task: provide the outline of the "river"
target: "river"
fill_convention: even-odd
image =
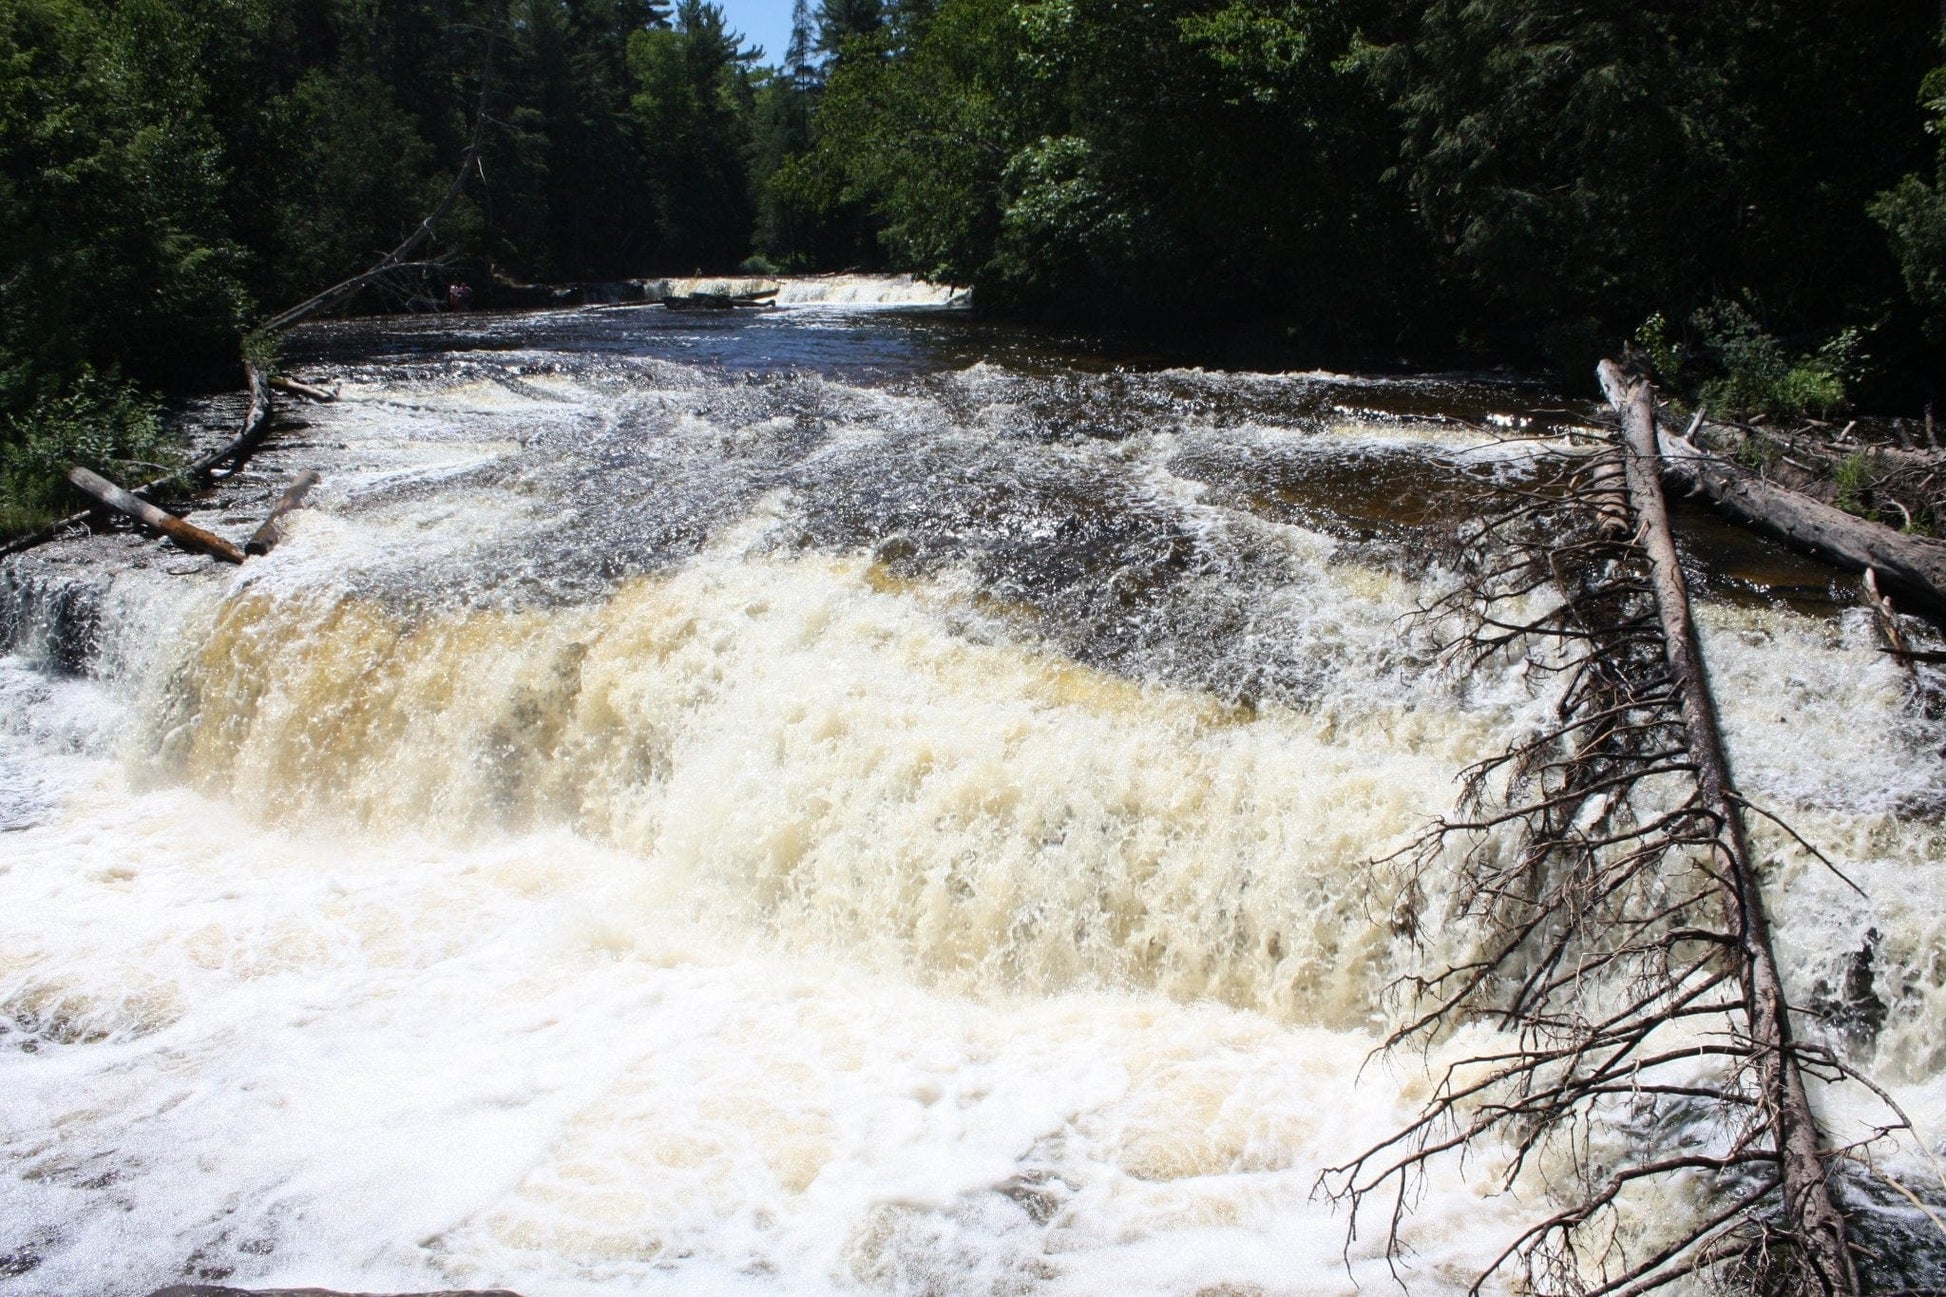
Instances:
[[[1426,1095],[1426,1059],[1369,1057],[1398,1010],[1384,990],[1419,957],[1399,937],[1384,873],[1369,868],[1453,803],[1456,773],[1536,721],[1548,704],[1512,664],[1455,679],[1409,614],[1444,588],[1438,538],[1459,507],[1454,470],[1507,474],[1590,413],[1540,387],[1492,377],[1244,373],[980,322],[920,287],[860,282],[736,316],[628,308],[323,323],[290,340],[286,364],[341,398],[309,409],[195,520],[241,538],[299,468],[325,479],[273,555],[230,569],[127,534],[62,541],[0,571],[0,1289],[21,1294],[136,1294],[185,1278],[367,1290],[506,1285],[532,1297],[594,1293],[1317,1294],[1391,1283],[1373,1231],[1350,1243],[1317,1177],[1406,1121]],[[1739,782],[1833,857],[1862,897],[1772,830],[1761,833],[1786,972],[1801,1004],[1830,1004],[1867,950],[1884,1024],[1833,1033],[1893,1091],[1933,1147],[1946,1132],[1946,728],[1917,711],[1843,578],[1688,512],[1681,523]],[[1413,1292],[1457,1292],[1546,1199],[1540,1179],[1494,1195],[1487,1151],[1430,1179],[1411,1223]],[[1459,952],[1465,933],[1435,931],[1426,958]],[[1829,1095],[1838,1128],[1871,1110]]]

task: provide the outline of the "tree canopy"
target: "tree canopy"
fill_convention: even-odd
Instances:
[[[1780,375],[1822,367],[1825,395],[1916,402],[1946,373],[1946,86],[1935,6],[1891,2],[1844,21],[1806,0],[1414,0],[798,0],[789,47],[764,59],[704,0],[0,0],[0,448],[17,447],[93,407],[147,435],[142,391],[223,382],[243,331],[395,245],[443,193],[470,134],[488,33],[499,43],[478,181],[441,227],[435,252],[476,283],[735,270],[901,269],[973,286],[985,309],[1120,323],[1247,321],[1296,344],[1374,355],[1467,356],[1574,372],[1634,334],[1700,381],[1760,354]]]

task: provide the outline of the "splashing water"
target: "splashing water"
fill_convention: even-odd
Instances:
[[[318,466],[327,480],[271,557],[224,571],[132,537],[66,542],[0,568],[0,844],[0,1282],[21,1293],[137,1293],[183,1278],[376,1289],[501,1284],[527,1292],[1318,1293],[1388,1282],[1379,1251],[1311,1195],[1319,1171],[1391,1131],[1426,1094],[1422,1060],[1366,1061],[1390,1019],[1386,989],[1408,963],[1382,876],[1367,868],[1451,802],[1454,776],[1544,707],[1514,670],[1449,679],[1407,617],[1441,585],[1427,542],[1452,512],[1450,465],[1509,458],[1487,416],[1546,425],[1546,393],[1469,379],[1130,370],[960,317],[802,308],[708,321],[629,311],[325,325],[298,340],[304,376],[343,385],[200,522],[243,530],[290,471]],[[1822,846],[1869,894],[1861,899],[1773,833],[1775,908],[1797,995],[1828,998],[1869,946],[1884,1022],[1850,1041],[1936,1139],[1946,1124],[1941,726],[1912,712],[1866,621],[1818,596],[1829,576],[1773,552],[1698,550],[1703,623],[1742,783]],[[1459,1291],[1531,1206],[1450,1173],[1428,1185],[1413,1234],[1415,1288]],[[926,301],[916,285],[822,284],[820,301]]]

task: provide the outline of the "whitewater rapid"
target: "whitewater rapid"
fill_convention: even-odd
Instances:
[[[328,332],[303,374],[342,390],[258,466],[264,494],[296,467],[322,466],[327,480],[271,558],[223,570],[134,538],[74,542],[0,569],[10,654],[0,665],[0,1285],[23,1294],[138,1293],[185,1278],[362,1290],[502,1285],[526,1293],[1314,1294],[1391,1283],[1374,1234],[1350,1242],[1317,1177],[1407,1121],[1427,1092],[1424,1060],[1370,1058],[1396,1011],[1385,991],[1411,964],[1385,874],[1369,867],[1452,803],[1455,774],[1543,712],[1517,671],[1446,676],[1409,615],[1444,582],[1426,547],[1449,466],[1510,456],[1482,415],[1537,418],[1520,392],[1489,384],[1159,370],[973,357],[985,337],[811,309],[784,320],[634,325],[621,313],[460,323],[472,335]],[[1827,999],[1868,945],[1887,1021],[1848,1046],[1890,1086],[1935,1148],[1946,1127],[1943,726],[1915,711],[1862,613],[1811,597],[1784,603],[1729,560],[1703,571],[1702,623],[1741,783],[1833,856],[1861,897],[1775,832],[1762,833],[1793,996]],[[1462,1291],[1541,1194],[1492,1194],[1491,1155],[1431,1179],[1412,1223],[1414,1291]],[[199,521],[240,528],[256,507],[234,497]]]

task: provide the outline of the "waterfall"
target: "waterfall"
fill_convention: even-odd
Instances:
[[[191,1276],[369,1290],[503,1285],[526,1292],[1275,1293],[1389,1283],[1377,1239],[1344,1248],[1341,1219],[1311,1196],[1317,1175],[1408,1119],[1435,1068],[1479,1042],[1374,1062],[1413,961],[1384,857],[1450,804],[1456,772],[1544,713],[1550,699],[1511,662],[1451,677],[1409,615],[1445,586],[1433,550],[1456,461],[1521,468],[1485,426],[1550,419],[1551,395],[1459,378],[1375,379],[933,359],[924,315],[883,313],[786,369],[792,313],[715,340],[709,357],[641,341],[623,312],[567,316],[588,336],[473,351],[462,319],[443,350],[310,362],[342,395],[198,520],[242,527],[285,473],[318,466],[326,480],[273,555],[232,570],[122,536],[63,542],[0,567],[0,843],[0,1220],[13,1292],[135,1294]],[[1756,591],[1732,558],[1709,569],[1700,617],[1742,785],[1823,848],[1867,893],[1854,894],[1778,831],[1761,831],[1796,998],[1841,1009],[1863,955],[1882,1017],[1842,1036],[1936,1139],[1946,1114],[1943,725],[1911,710],[1864,614],[1824,603],[1813,577],[1765,553],[1789,600]],[[1415,1216],[1415,1289],[1459,1292],[1545,1193],[1541,1166],[1524,1202],[1442,1169]],[[786,280],[780,302],[947,300],[930,284]],[[1415,901],[1434,956],[1463,950],[1436,891]]]

